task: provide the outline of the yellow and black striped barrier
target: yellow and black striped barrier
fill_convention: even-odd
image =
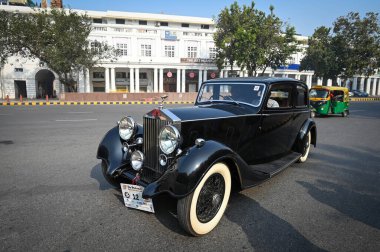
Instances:
[[[380,101],[380,97],[350,97],[350,101],[354,101],[352,102],[359,101]]]
[[[138,105],[161,104],[161,102],[157,101],[91,101],[93,102],[85,101],[77,102],[72,101],[62,102],[64,101],[48,102],[44,102],[32,101],[30,102],[0,102],[1,107],[2,106],[47,106],[76,105]],[[184,101],[167,101],[163,103],[167,105],[174,104],[194,104],[194,102]]]

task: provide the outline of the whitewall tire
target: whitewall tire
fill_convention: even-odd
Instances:
[[[307,159],[309,154],[311,142],[311,135],[310,131],[309,131],[306,137],[306,141],[304,145],[303,152],[302,156],[300,157],[298,161],[299,163],[303,163],[306,162]]]
[[[210,168],[201,180],[194,192],[183,198],[178,201],[177,206],[178,219],[181,226],[189,233],[195,236],[200,236],[208,233],[216,227],[223,215],[227,206],[231,190],[231,175],[228,167],[223,163],[216,163]]]

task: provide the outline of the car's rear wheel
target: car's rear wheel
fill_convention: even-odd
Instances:
[[[299,159],[298,162],[301,163],[306,162],[307,159],[309,154],[311,142],[311,135],[310,130],[306,136],[306,141],[304,143],[302,155]]]
[[[195,236],[198,236],[206,234],[213,230],[219,222],[225,211],[229,198],[231,190],[231,175],[228,167],[223,163],[216,163],[210,168],[201,180],[194,192],[183,198],[178,201],[177,206],[178,219],[181,226],[189,233]]]
[[[102,160],[101,165],[103,175],[107,181],[109,183],[116,188],[120,188],[120,185],[121,181],[117,178],[115,178],[111,176],[108,174],[107,173],[107,165],[106,161]]]

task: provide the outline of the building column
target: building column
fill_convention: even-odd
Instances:
[[[139,80],[140,80],[139,77],[139,68],[135,68],[135,92],[138,93],[140,92],[140,88],[139,83],[140,85]]]
[[[356,80],[359,78],[355,77],[353,79],[352,90],[357,90],[357,85],[358,81]]]
[[[154,68],[154,81],[153,88],[153,92],[156,93],[158,92],[158,69],[156,68]]]
[[[134,68],[130,68],[130,87],[129,91],[130,93],[134,93],[135,92],[134,83]]]
[[[247,70],[242,71],[244,72],[244,77],[248,77],[248,70]]]
[[[376,95],[377,83],[377,78],[373,78],[371,94],[369,95]]]
[[[338,77],[337,80],[337,84],[338,86],[342,86],[341,83],[341,81],[342,83],[341,78]]]
[[[311,88],[312,80],[312,75],[307,75],[306,83],[309,89]]]
[[[177,69],[177,79],[176,88],[176,92],[179,93],[181,92],[181,69]]]
[[[366,90],[365,90],[369,95],[371,88],[373,78],[367,78]]]
[[[244,72],[245,71],[241,70],[239,72],[239,77],[244,77]]]
[[[300,80],[301,78],[300,79],[300,74],[296,74],[295,77],[295,79]]]
[[[219,78],[223,78],[224,77],[223,74],[223,70],[220,70],[219,74]]]
[[[115,75],[115,68],[111,68],[111,91],[112,92],[116,91]]]
[[[84,93],[85,91],[85,72],[83,70],[79,70],[81,71],[78,71],[78,88],[77,92],[80,93]]]
[[[164,92],[163,89],[163,68],[160,68],[159,73],[159,91],[160,93]]]
[[[333,80],[329,79],[327,81],[327,86],[332,86],[332,81]]]
[[[207,81],[207,75],[208,71],[206,70],[207,69],[203,70],[203,82]]]
[[[364,83],[365,79],[366,78],[362,77],[361,78],[360,84],[358,89],[361,91],[364,90]]]
[[[88,68],[85,71],[86,78],[85,79],[85,91],[86,93],[90,93],[91,92],[90,81],[90,72]]]
[[[202,79],[203,71],[201,70],[199,70],[198,77],[198,91],[202,83]]]
[[[379,96],[380,94],[380,78],[377,78],[377,86],[376,95]]]
[[[26,86],[27,98],[35,99],[36,97],[36,80],[34,79],[26,79]],[[16,99],[18,98],[17,96]]]
[[[228,78],[228,72],[230,71],[226,70],[224,72],[224,78]]]
[[[105,67],[105,92],[108,93],[110,92],[110,75],[108,66],[106,69]]]
[[[317,85],[322,85],[323,83],[323,78],[318,78],[317,81]]]
[[[186,81],[186,69],[182,69],[182,79],[181,86],[182,84],[181,91],[183,93],[185,93]]]

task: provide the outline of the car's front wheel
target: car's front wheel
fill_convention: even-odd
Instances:
[[[311,141],[311,135],[310,130],[306,136],[306,141],[304,143],[302,155],[299,159],[298,162],[301,163],[306,162],[306,160],[307,160],[310,149]]]
[[[206,234],[213,230],[219,222],[225,211],[229,198],[231,190],[231,175],[228,167],[223,163],[216,163],[210,168],[201,180],[194,192],[183,198],[178,201],[177,206],[178,219],[181,226],[189,233],[195,236],[198,236]]]

